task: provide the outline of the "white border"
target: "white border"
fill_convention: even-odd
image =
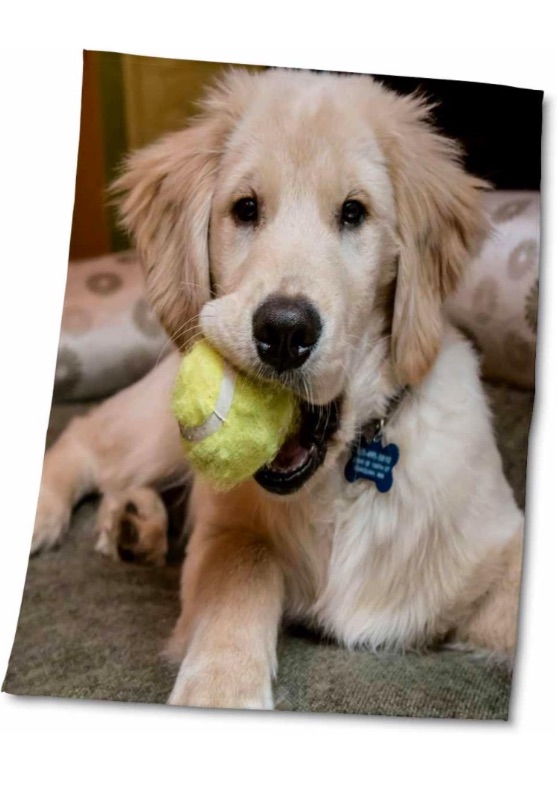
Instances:
[[[96,3],[20,3],[4,23],[0,41],[2,196],[1,376],[2,556],[0,560],[0,670],[3,676],[16,625],[40,475],[65,282],[78,137],[82,47],[165,56],[474,80],[545,89],[544,144],[542,312],[538,364],[538,393],[529,463],[528,542],[519,662],[514,690],[513,721],[507,725],[305,715],[216,713],[113,704],[0,697],[0,734],[4,739],[0,787],[11,786],[6,796],[18,798],[34,791],[55,792],[57,796],[163,797],[176,790],[186,796],[299,797],[367,792],[431,797],[546,796],[556,781],[549,735],[555,726],[555,566],[557,562],[554,501],[556,423],[549,410],[557,407],[556,365],[550,349],[557,341],[557,282],[555,278],[555,228],[551,225],[554,188],[553,104],[555,95],[554,28],[544,3],[530,2],[514,16],[509,3],[397,3],[380,11],[372,1],[335,4],[328,13],[318,3],[213,3],[200,10],[187,3]]]

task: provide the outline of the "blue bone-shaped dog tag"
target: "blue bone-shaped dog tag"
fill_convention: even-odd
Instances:
[[[399,458],[399,449],[397,445],[392,443],[384,447],[380,439],[371,438],[369,443],[363,435],[359,443],[354,449],[345,469],[345,477],[347,481],[354,482],[359,479],[363,479],[375,482],[378,491],[384,493],[389,491],[393,483],[393,476],[392,471]]]

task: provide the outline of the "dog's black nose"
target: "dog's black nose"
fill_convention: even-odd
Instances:
[[[321,335],[322,325],[319,314],[312,304],[305,297],[291,297],[280,295],[270,295],[253,314],[253,334],[260,360],[273,367],[279,372],[298,368],[306,361]]]

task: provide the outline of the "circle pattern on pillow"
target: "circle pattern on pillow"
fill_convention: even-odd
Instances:
[[[89,276],[86,281],[86,285],[89,290],[95,294],[102,295],[107,295],[112,294],[119,290],[122,287],[123,283],[122,277],[116,273],[112,272],[100,272]]]
[[[494,221],[500,223],[512,220],[527,209],[530,204],[530,199],[517,199],[505,202],[496,209],[492,216]]]
[[[521,278],[529,272],[536,269],[538,260],[538,245],[536,239],[529,239],[520,243],[514,248],[509,257],[508,268],[509,276],[513,279],[517,280]]]

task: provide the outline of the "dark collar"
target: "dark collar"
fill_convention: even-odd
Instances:
[[[385,412],[382,417],[372,418],[362,427],[359,439],[363,438],[369,441],[374,440],[379,442],[382,438],[385,427],[390,421],[395,413],[410,393],[410,387],[406,385],[399,388],[390,399]]]

